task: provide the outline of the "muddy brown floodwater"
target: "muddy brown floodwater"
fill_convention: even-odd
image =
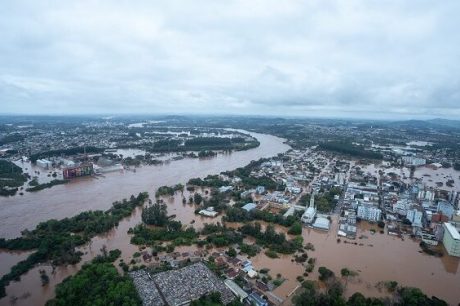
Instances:
[[[204,176],[239,167],[259,158],[271,156],[288,149],[281,139],[271,136],[254,134],[262,144],[259,148],[248,151],[219,156],[209,160],[197,160],[191,159],[176,161],[162,166],[142,167],[135,172],[114,173],[98,180],[93,179],[76,181],[64,186],[59,186],[34,194],[0,200],[0,232],[2,237],[15,237],[23,227],[33,228],[40,221],[74,215],[79,212],[90,209],[106,209],[114,201],[145,190],[152,194],[159,185],[171,185],[180,182],[184,183],[191,177]],[[304,227],[303,232],[304,243],[310,242],[315,246],[315,251],[307,251],[309,257],[316,258],[315,270],[307,278],[315,281],[318,277],[317,269],[321,266],[327,267],[340,277],[340,270],[345,267],[358,272],[359,276],[347,282],[345,295],[349,296],[358,291],[368,296],[386,296],[375,285],[381,281],[394,280],[405,286],[420,287],[428,296],[435,295],[454,305],[460,302],[460,287],[459,259],[445,255],[442,259],[419,253],[420,249],[417,242],[407,238],[403,241],[399,238],[379,233],[377,226],[362,222],[359,226],[358,237],[364,237],[354,241],[357,245],[337,241],[337,221],[334,217],[330,232],[323,232]],[[0,301],[0,305],[9,305],[13,296],[17,305],[41,305],[54,296],[54,288],[65,278],[77,272],[83,264],[95,257],[105,245],[108,250],[121,249],[123,261],[129,262],[140,248],[129,243],[130,237],[126,232],[141,221],[141,208],[137,208],[131,216],[121,221],[117,228],[103,235],[92,238],[91,243],[79,249],[84,253],[81,263],[73,266],[57,267],[53,273],[49,265],[38,266],[22,276],[20,282],[13,282],[6,288],[8,296]],[[286,300],[285,305],[289,305],[290,300],[287,296],[299,286],[296,277],[304,273],[306,267],[292,261],[293,255],[283,255],[276,259],[268,258],[263,251],[251,259],[256,269],[269,268],[271,276],[275,278],[279,272],[285,280],[273,293]],[[186,190],[183,195],[179,193],[174,197],[165,199],[169,214],[174,214],[183,224],[200,228],[206,223],[220,222],[220,217],[212,219],[194,215],[195,208],[191,205],[182,203],[183,196],[188,200],[189,194]],[[13,253],[0,250],[0,273],[4,273],[18,261],[23,259],[28,255],[23,253]],[[41,286],[39,272],[43,268],[50,277],[50,283],[46,287]],[[183,246],[175,249],[180,252],[197,250],[197,246]],[[277,231],[287,232],[287,228],[276,226]],[[238,223],[227,223],[232,227],[239,227]],[[371,229],[376,229],[376,234],[371,233]],[[4,225],[4,219],[11,225]],[[47,213],[38,214],[42,210]],[[11,216],[15,221],[8,220]]]
[[[394,280],[405,286],[417,287],[421,289],[429,296],[434,295],[443,299],[452,305],[457,305],[460,301],[460,273],[458,273],[459,259],[446,254],[441,258],[434,257],[419,253],[420,248],[417,242],[407,238],[403,239],[385,234],[379,234],[380,229],[376,226],[363,221],[358,226],[357,240],[349,240],[337,236],[337,219],[335,215],[330,231],[326,232],[304,227],[302,235],[305,243],[310,242],[315,246],[315,251],[307,251],[308,256],[316,259],[314,272],[309,274],[308,279],[318,280],[318,267],[324,266],[332,270],[339,277],[342,268],[347,268],[360,274],[356,277],[349,279],[346,283],[345,297],[349,297],[356,292],[360,292],[367,296],[381,297],[389,294],[376,287],[379,282]],[[250,259],[257,270],[264,268],[270,269],[269,273],[274,279],[279,272],[285,280],[273,293],[286,300],[285,306],[289,304],[289,297],[299,284],[296,278],[303,275],[305,268],[302,264],[294,262],[292,255],[281,255],[276,260],[268,257],[261,251],[259,254]],[[275,230],[287,234],[287,228],[276,225]],[[226,223],[233,228],[238,228],[242,224],[234,223]],[[260,222],[263,229],[268,224]],[[341,242],[336,242],[339,237]],[[370,232],[375,229],[375,233]]]
[[[33,229],[39,222],[48,220],[53,218],[58,219],[71,216],[83,211],[99,209],[108,209],[112,202],[125,198],[143,191],[147,191],[154,195],[154,190],[160,186],[187,182],[192,177],[203,177],[209,174],[215,174],[247,165],[252,160],[257,160],[263,157],[270,157],[289,149],[290,147],[284,144],[282,139],[274,136],[256,133],[249,133],[260,141],[260,146],[246,151],[240,151],[227,154],[220,154],[215,157],[207,159],[185,159],[171,162],[167,164],[155,166],[144,166],[133,171],[125,171],[121,173],[108,173],[103,177],[78,179],[68,184],[55,186],[41,191],[7,198],[0,198],[0,238],[13,238],[19,236],[21,231],[26,228]]]
[[[75,215],[83,211],[100,209],[104,210],[109,208],[112,202],[125,198],[143,191],[147,191],[152,195],[159,186],[181,183],[185,184],[191,177],[204,177],[210,174],[215,174],[247,165],[250,161],[273,156],[286,151],[291,147],[283,143],[283,139],[270,135],[255,133],[248,133],[258,139],[260,146],[249,150],[223,154],[207,159],[186,159],[175,161],[162,165],[140,167],[135,172],[109,173],[103,177],[79,179],[65,185],[60,185],[34,193],[27,193],[7,198],[0,198],[0,238],[13,238],[19,236],[21,231],[25,229],[32,229],[40,222],[54,218],[58,219]],[[132,216],[121,221],[118,227],[106,234],[93,238],[91,243],[80,249],[85,253],[80,263],[72,266],[58,267],[53,271],[51,266],[47,265],[38,266],[22,276],[20,282],[11,282],[6,289],[7,297],[0,299],[0,305],[9,305],[13,300],[16,305],[44,305],[46,301],[54,296],[54,288],[65,278],[77,272],[82,264],[90,260],[100,253],[100,249],[105,245],[108,250],[119,248],[123,253],[122,258],[127,261],[131,259],[134,252],[138,251],[138,247],[130,244],[130,238],[127,233],[129,228],[139,223],[141,210],[137,209]],[[194,216],[194,207],[182,204],[182,195],[168,201],[168,210],[170,214],[177,214],[177,219],[188,225],[195,219],[194,226],[199,227],[205,222],[218,222],[220,218],[210,219]],[[26,258],[29,253],[15,253],[0,250],[0,273],[4,274],[16,263]],[[45,270],[50,277],[50,283],[42,288],[38,270]],[[188,193],[183,194],[188,198]]]

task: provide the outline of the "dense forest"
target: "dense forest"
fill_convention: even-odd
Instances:
[[[23,136],[19,134],[11,134],[6,136],[5,136],[0,139],[0,146],[7,144],[16,142],[21,141],[24,139],[24,136]]]
[[[98,256],[90,263],[85,264],[82,268],[76,275],[68,277],[56,287],[56,297],[46,303],[47,306],[63,306],[70,305],[93,306],[123,305],[126,306],[141,306],[142,302],[132,281],[129,277],[120,275],[112,262],[122,253],[118,250],[114,250],[108,255]]]
[[[184,142],[174,139],[164,139],[156,141],[152,147],[147,148],[147,151],[152,152],[168,152],[191,151],[199,151],[222,150],[243,150],[253,148],[258,146],[261,144],[256,140],[247,141],[242,137],[227,138],[223,137],[198,137],[186,140]]]
[[[18,187],[20,187],[28,180],[28,175],[24,174],[21,168],[13,163],[6,160],[0,159],[0,196],[11,196],[17,193]]]

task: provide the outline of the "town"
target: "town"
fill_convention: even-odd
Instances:
[[[126,197],[123,186],[134,181],[150,193],[115,202],[107,211],[77,210],[81,214],[69,219],[42,221],[34,231],[32,226],[18,238],[0,240],[0,248],[33,251],[46,239],[55,239],[56,252],[43,245],[46,255],[31,256],[26,268],[13,269],[2,277],[3,291],[16,303],[28,301],[26,295],[13,295],[10,290],[21,290],[13,280],[50,262],[57,265],[87,262],[78,273],[102,263],[112,265],[127,279],[144,305],[182,305],[212,302],[231,305],[301,305],[300,301],[307,293],[317,299],[332,299],[352,303],[363,295],[374,297],[376,305],[397,303],[410,296],[421,295],[427,302],[443,299],[452,303],[457,297],[449,286],[426,286],[415,277],[404,278],[417,272],[423,277],[430,275],[442,285],[443,274],[431,272],[441,268],[457,277],[460,254],[460,197],[457,186],[460,176],[457,152],[439,148],[440,140],[445,148],[455,146],[453,139],[446,145],[442,128],[419,131],[416,137],[408,133],[396,142],[389,141],[402,127],[375,128],[359,121],[346,128],[340,121],[305,121],[300,129],[298,121],[255,120],[251,125],[234,118],[212,119],[179,118],[156,120],[105,119],[74,121],[68,130],[35,123],[28,125],[21,121],[4,124],[2,151],[2,195],[5,202],[20,208],[20,203],[40,199],[58,201],[70,191],[87,190],[87,196],[81,194],[79,204],[92,202],[101,190],[98,186],[118,186],[113,194]],[[223,164],[218,174],[214,169],[197,178],[187,167],[203,168],[217,161]],[[55,269],[48,266],[35,278],[46,286],[55,276]],[[181,177],[157,175],[182,162]],[[416,265],[398,265],[394,261],[394,253],[401,253]],[[65,296],[47,296],[37,289],[33,298],[61,299]],[[379,258],[383,272],[365,264]],[[112,228],[117,232],[113,239],[98,236]],[[63,240],[58,239],[57,227],[69,235]],[[263,130],[281,137],[263,138]],[[352,134],[361,141],[349,142],[346,134]],[[86,254],[94,254],[95,244],[102,248],[88,259]],[[397,266],[401,274],[387,274]],[[419,286],[430,293],[426,295],[414,288]],[[116,257],[108,255],[108,251],[118,253]],[[202,128],[194,128],[198,119]],[[260,154],[255,160],[252,151]],[[237,154],[248,154],[243,159]],[[335,295],[326,293],[334,289]],[[370,275],[380,275],[377,280]]]

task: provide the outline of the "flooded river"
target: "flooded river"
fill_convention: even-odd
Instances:
[[[260,141],[259,147],[245,151],[240,151],[227,154],[220,154],[215,157],[207,159],[194,159],[188,158],[156,166],[144,166],[133,171],[125,171],[121,173],[108,173],[103,177],[78,179],[68,184],[55,186],[41,191],[7,198],[0,198],[0,238],[13,238],[19,236],[21,231],[25,229],[33,229],[39,222],[48,220],[53,218],[58,219],[71,216],[83,211],[100,209],[104,210],[109,208],[112,202],[125,198],[143,191],[148,191],[152,196],[156,188],[163,185],[173,185],[179,183],[185,183],[192,177],[203,177],[209,174],[215,174],[247,165],[252,160],[257,160],[263,157],[270,157],[289,149],[289,146],[284,144],[282,139],[274,136],[255,133],[250,133]]]
[[[100,209],[104,210],[109,208],[113,202],[147,190],[152,196],[159,186],[181,183],[185,184],[191,177],[203,177],[244,166],[253,160],[265,157],[270,157],[286,151],[291,147],[284,144],[282,139],[274,136],[256,133],[249,133],[260,141],[260,146],[249,150],[223,154],[207,159],[184,159],[157,166],[144,166],[133,171],[125,171],[121,173],[109,173],[103,177],[93,178],[82,178],[65,185],[60,185],[34,193],[27,193],[7,198],[0,198],[0,238],[13,238],[19,236],[21,231],[26,228],[33,229],[39,222],[48,220],[53,218],[58,219],[75,215],[83,211]],[[0,305],[8,305],[14,300],[15,305],[42,305],[54,295],[54,287],[66,277],[77,272],[83,263],[90,260],[99,253],[104,244],[108,250],[119,248],[123,253],[122,257],[127,261],[138,248],[129,244],[130,238],[127,234],[128,229],[140,222],[140,208],[132,216],[123,220],[116,229],[104,235],[94,238],[89,245],[82,248],[84,255],[80,264],[73,266],[57,267],[53,273],[52,266],[46,265],[36,267],[21,277],[21,282],[12,282],[6,289],[8,297],[0,299]],[[185,224],[189,224],[194,220],[197,227],[202,226],[203,222],[211,222],[201,217],[196,217],[192,206],[182,204],[182,197],[180,195],[168,203],[169,214],[176,214],[178,219]],[[15,264],[27,257],[27,253],[13,253],[0,250],[0,273],[5,273]],[[50,277],[50,282],[46,287],[41,286],[39,270],[45,270]],[[216,222],[221,219],[217,218],[211,221]],[[187,199],[189,194],[184,193]]]

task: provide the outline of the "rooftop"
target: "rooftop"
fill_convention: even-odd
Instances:
[[[448,231],[452,237],[452,238],[456,240],[460,240],[460,235],[458,231],[451,223],[445,222],[444,225],[445,227]]]
[[[250,211],[256,208],[256,204],[254,203],[249,203],[245,205],[242,208],[249,212]]]

